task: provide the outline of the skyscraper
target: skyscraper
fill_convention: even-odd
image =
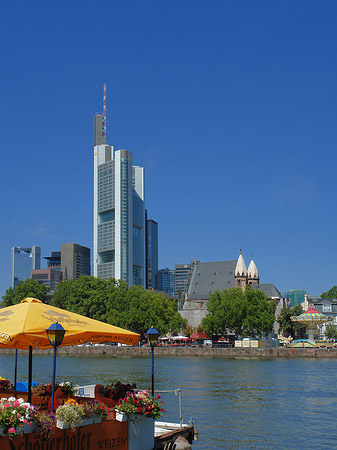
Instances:
[[[151,219],[146,219],[146,258],[147,276],[146,280],[147,282],[146,287],[149,289],[157,289],[156,280],[156,275],[158,271],[158,223]]]
[[[74,243],[67,243],[61,245],[61,250],[60,267],[63,274],[63,279],[66,280],[76,279],[82,275],[91,275],[90,254],[90,249],[81,245]]]
[[[37,246],[34,246],[30,248],[16,247],[12,247],[11,252],[11,287],[15,290],[19,281],[24,281],[30,278],[30,271],[36,269],[41,269],[41,248]]]
[[[105,89],[104,92],[104,110],[102,115],[95,115],[94,120],[94,232],[93,255],[93,275],[105,279],[111,278],[124,279],[129,285],[136,284],[145,286],[145,208],[144,171],[142,167],[132,165],[132,153],[127,150],[114,151],[113,147],[106,144],[105,101]]]

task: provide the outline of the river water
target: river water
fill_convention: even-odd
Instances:
[[[337,360],[313,359],[226,359],[201,357],[175,358],[160,357],[155,359],[155,389],[160,390],[182,389],[182,408],[184,422],[188,422],[192,416],[199,434],[199,440],[193,444],[193,450],[248,449],[278,450],[337,449]],[[80,385],[100,383],[109,384],[118,381],[136,383],[138,388],[151,388],[151,358],[132,358],[68,356],[59,356],[57,360],[57,381],[70,381]],[[33,355],[33,379],[39,383],[51,382],[52,373],[52,356]],[[162,398],[167,412],[162,419],[167,421],[179,422],[178,397],[173,393],[163,393]],[[14,366],[14,356],[0,355],[0,376],[13,380]],[[18,381],[26,381],[28,364],[26,356],[19,356],[18,369]]]

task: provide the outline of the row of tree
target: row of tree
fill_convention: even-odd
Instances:
[[[75,280],[64,281],[59,284],[50,300],[51,305],[126,329],[142,334],[153,326],[163,335],[170,331],[177,333],[187,325],[187,321],[181,317],[177,310],[176,301],[168,299],[163,295],[152,291],[146,290],[141,286],[133,286],[129,288],[126,282],[113,279],[105,280],[91,276],[82,276]],[[3,297],[2,307],[6,307],[21,302],[22,298],[33,297],[45,302],[48,288],[39,284],[34,280],[28,280],[24,282],[20,281],[15,291],[10,287]]]
[[[187,321],[178,313],[176,301],[167,298],[162,294],[147,290],[140,286],[132,286],[128,288],[126,281],[111,279],[105,280],[91,276],[82,276],[75,280],[62,281],[57,287],[50,300],[51,305],[142,334],[153,325],[162,335],[171,332],[179,333],[183,328],[188,333]],[[240,287],[212,293],[207,305],[208,314],[202,321],[200,329],[211,335],[232,332],[238,335],[245,336],[267,334],[272,331],[275,320],[275,303],[269,300],[265,294],[248,286],[244,292]],[[2,307],[10,306],[19,302],[25,297],[35,297],[45,302],[49,287],[40,284],[33,280],[29,279],[24,282],[20,281],[15,291],[10,287],[3,296]],[[291,321],[291,317],[302,313],[301,305],[297,305],[291,308],[283,308],[277,319],[281,330],[287,335],[295,336],[304,327]],[[327,337],[337,337],[337,329],[332,325],[327,327]],[[326,293],[322,293],[322,297],[337,296],[337,287],[335,286]]]

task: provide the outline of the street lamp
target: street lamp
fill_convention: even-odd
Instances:
[[[62,325],[57,322],[50,325],[50,326],[46,331],[50,345],[54,347],[53,371],[52,389],[51,406],[51,412],[54,412],[54,392],[55,388],[56,366],[56,357],[57,347],[61,345],[66,331],[62,326]]]
[[[157,344],[158,342],[159,332],[153,327],[151,327],[147,332],[146,334],[148,343],[151,347],[152,359],[152,397],[154,397],[154,348]]]

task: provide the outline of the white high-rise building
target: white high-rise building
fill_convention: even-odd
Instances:
[[[113,147],[106,144],[105,121],[105,114],[94,116],[94,233],[93,256],[93,275],[105,279],[113,278],[127,281],[129,285],[135,284],[145,286],[145,213],[144,168],[132,165],[132,153],[127,150],[114,151]]]

